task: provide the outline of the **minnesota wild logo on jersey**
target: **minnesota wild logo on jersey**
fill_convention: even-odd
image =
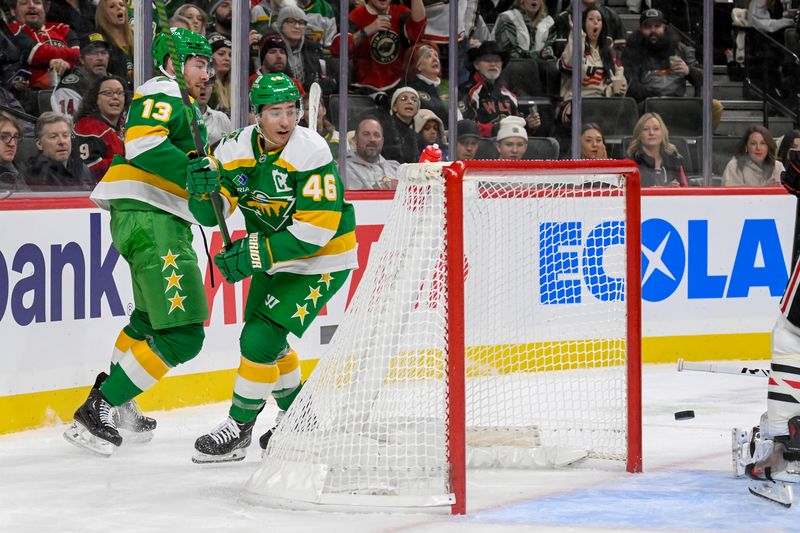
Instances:
[[[266,192],[259,190],[255,190],[239,196],[239,207],[243,210],[251,213],[262,222],[268,226],[275,233],[284,227],[289,219],[295,204],[295,197],[292,195],[276,197],[277,196],[269,196]]]

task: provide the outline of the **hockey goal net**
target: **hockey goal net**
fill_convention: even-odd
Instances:
[[[623,461],[630,472],[641,471],[640,359],[639,186],[637,167],[616,161],[502,162],[404,165],[385,228],[371,253],[367,269],[326,356],[321,359],[268,445],[263,462],[245,486],[248,497],[269,504],[296,507],[311,504],[392,508],[449,506],[451,513],[465,513],[465,467],[510,467],[561,466],[587,458]]]

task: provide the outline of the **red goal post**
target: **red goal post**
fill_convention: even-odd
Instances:
[[[485,161],[404,165],[387,223],[373,250],[364,276],[330,346],[270,441],[263,463],[245,486],[249,500],[286,507],[413,509],[447,508],[454,514],[466,513],[466,467],[553,467],[585,460],[624,461],[628,472],[642,471],[641,398],[640,198],[638,168],[629,162],[604,161]]]

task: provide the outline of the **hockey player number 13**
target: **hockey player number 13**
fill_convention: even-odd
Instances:
[[[331,174],[327,174],[321,178],[319,174],[313,174],[307,181],[302,190],[303,196],[311,198],[315,201],[320,201],[323,196],[330,201],[335,201],[337,198],[337,190],[335,177]]]
[[[148,99],[143,102],[142,118],[147,119],[151,117],[156,120],[168,123],[172,109],[170,103],[160,102],[156,102],[152,99]],[[153,113],[154,107],[157,111]]]

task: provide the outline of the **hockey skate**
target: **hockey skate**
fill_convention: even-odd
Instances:
[[[193,462],[198,464],[240,461],[246,457],[247,448],[251,442],[252,430],[255,422],[239,423],[229,416],[225,421],[209,433],[198,438],[195,443],[196,454],[191,458]]]
[[[115,447],[119,447],[124,442],[116,427],[116,409],[109,404],[98,388],[92,388],[88,397],[75,413],[73,423],[64,434],[65,439],[75,445],[102,456],[110,456],[113,452]]]
[[[123,404],[116,410],[118,416],[117,425],[120,430],[125,432],[125,442],[145,443],[152,440],[157,424],[156,420],[142,414],[135,400],[131,399]]]
[[[262,456],[264,455],[269,442],[272,436],[277,429],[278,425],[287,412],[281,410],[278,411],[274,425],[262,435],[260,436],[259,441],[260,446],[262,451]]]

